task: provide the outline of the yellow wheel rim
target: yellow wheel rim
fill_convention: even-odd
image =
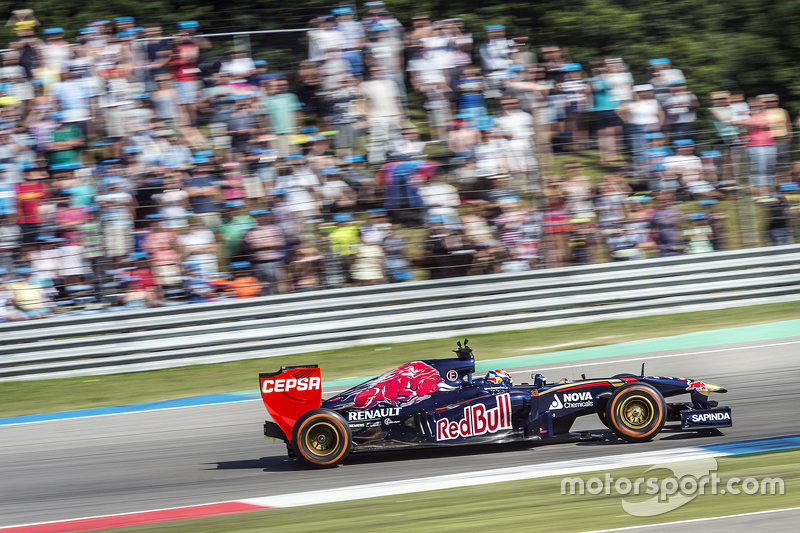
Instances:
[[[306,433],[305,440],[306,447],[318,456],[327,456],[335,452],[339,443],[339,435],[335,427],[331,424],[327,422],[317,422],[310,427]]]
[[[626,426],[632,429],[642,429],[649,425],[652,421],[655,415],[655,409],[650,399],[646,397],[637,395],[625,399],[621,404],[618,411],[621,419]]]

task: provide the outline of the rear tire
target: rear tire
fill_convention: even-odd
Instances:
[[[292,433],[292,447],[297,458],[307,465],[316,468],[330,468],[339,465],[348,455],[352,447],[352,436],[350,428],[342,416],[336,412],[328,409],[313,409],[302,415],[295,424]]]
[[[652,440],[661,430],[665,424],[667,411],[665,401],[660,392],[651,386],[644,383],[630,383],[615,390],[608,402],[606,409],[606,419],[613,432],[621,438],[630,442],[642,442]]]

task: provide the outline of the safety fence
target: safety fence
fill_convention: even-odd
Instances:
[[[677,313],[800,300],[800,244],[656,259],[645,262],[631,261],[486,276],[478,276],[319,291],[128,312],[67,317],[0,325],[0,381],[39,379],[121,373],[287,355],[352,346],[391,343],[642,316]]]

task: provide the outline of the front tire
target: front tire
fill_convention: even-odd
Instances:
[[[352,447],[352,436],[350,428],[344,419],[337,412],[327,409],[313,409],[302,415],[295,424],[292,433],[292,447],[298,459],[307,465],[316,468],[330,468],[339,465],[348,455]]]
[[[666,422],[666,403],[660,392],[651,386],[644,383],[631,383],[615,390],[608,402],[606,408],[606,420],[614,433],[619,437],[630,442],[643,442],[651,440],[660,432]]]

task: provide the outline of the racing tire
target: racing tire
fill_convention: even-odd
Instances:
[[[660,432],[666,421],[667,410],[665,401],[660,392],[651,386],[644,383],[637,382],[628,384],[615,390],[608,402],[606,408],[606,420],[614,433],[622,439],[631,442],[643,442],[651,440]]]
[[[297,458],[306,465],[315,468],[330,468],[335,467],[342,463],[352,449],[352,434],[350,428],[342,416],[333,410],[319,408],[311,410],[303,414],[295,424],[292,433],[292,447]]]

